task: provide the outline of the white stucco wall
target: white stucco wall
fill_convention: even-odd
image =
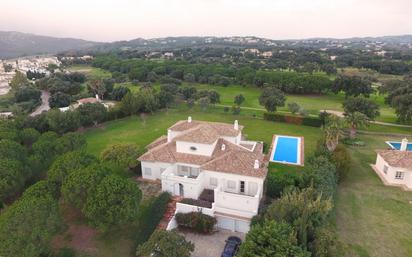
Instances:
[[[150,179],[152,180],[161,179],[161,173],[163,169],[166,169],[172,165],[173,164],[161,162],[150,162],[142,161],[141,164],[142,173],[142,177],[145,179]],[[151,169],[151,175],[145,174],[145,168],[147,168]]]
[[[176,141],[176,148],[177,152],[190,154],[207,156],[211,156],[215,148],[217,141],[216,141],[212,144],[204,144],[196,143],[181,141]],[[196,150],[191,150],[190,148],[195,146]]]
[[[385,179],[388,183],[393,184],[404,185],[408,187],[410,189],[412,189],[412,170],[410,170],[403,168],[398,168],[390,166],[380,155],[377,155],[375,166],[378,171]],[[395,178],[396,174],[397,171],[404,172],[404,179],[397,179]],[[385,174],[384,170],[385,164],[388,168],[386,174]]]
[[[181,177],[179,176],[168,176],[167,179],[162,179],[162,191],[166,191],[170,193],[175,196],[179,196],[180,194],[180,188],[179,184],[183,185],[183,197],[186,198],[198,199],[199,195],[203,191],[202,174],[200,174],[197,179]]]
[[[240,188],[240,181],[245,181],[245,192],[247,193],[251,192],[249,190],[251,186],[251,182],[256,183],[258,192],[260,188],[260,193],[259,197],[261,198],[262,196],[264,180],[263,178],[246,176],[229,173],[212,171],[205,170],[204,173],[204,178],[203,183],[204,181],[204,187],[208,189],[213,189],[217,187],[215,186],[210,185],[210,179],[213,178],[217,178],[218,182],[218,185],[221,185],[226,191],[227,187],[227,181],[230,180],[235,181],[236,189],[235,187],[235,192],[239,192]]]

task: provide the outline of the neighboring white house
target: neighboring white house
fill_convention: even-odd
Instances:
[[[405,190],[412,190],[412,151],[407,151],[408,140],[404,139],[401,144],[400,150],[396,150],[392,149],[388,150],[377,150],[377,156],[376,163],[372,166],[375,171],[383,181],[385,185],[400,186]]]
[[[163,136],[156,140],[148,146],[148,151],[140,157],[143,179],[161,180],[162,190],[170,192],[173,196],[180,196],[184,198],[201,199],[203,195],[211,195],[211,208],[200,208],[194,205],[177,203],[176,212],[187,212],[199,210],[206,214],[216,217],[218,227],[246,233],[249,229],[251,218],[257,214],[259,206],[263,193],[264,183],[267,173],[267,164],[263,151],[263,142],[244,141],[242,137],[242,127],[236,121],[232,124],[198,121],[193,121],[190,116],[188,120],[180,121],[168,129],[167,136]]]

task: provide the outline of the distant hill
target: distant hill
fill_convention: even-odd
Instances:
[[[64,51],[73,50],[79,50],[96,46],[101,43],[83,40],[79,39],[69,38],[58,38],[24,33],[9,31],[0,31],[0,59],[4,59],[17,57],[30,55],[45,54],[53,54]]]

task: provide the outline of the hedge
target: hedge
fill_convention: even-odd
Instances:
[[[292,124],[309,126],[316,127],[321,127],[322,125],[322,121],[320,118],[316,117],[309,117],[295,116],[286,114],[274,113],[264,113],[263,117],[264,117],[265,120],[279,122],[283,122]]]
[[[170,199],[170,193],[164,192],[159,196],[155,198],[150,200],[144,204],[140,208],[140,214],[138,218],[138,226],[135,232],[135,246],[136,248],[143,243],[147,241],[155,230],[157,226],[162,218],[166,210],[168,203]]]
[[[209,233],[213,232],[214,227],[216,223],[216,218],[206,215],[200,212],[192,212],[188,213],[178,213],[175,215],[176,221],[179,227],[189,229],[199,233]]]

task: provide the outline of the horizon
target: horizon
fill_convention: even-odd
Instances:
[[[389,2],[382,0],[339,0],[332,3],[327,0],[317,0],[309,2],[302,0],[280,0],[276,1],[264,0],[253,1],[243,0],[155,0],[151,1],[145,0],[137,1],[127,0],[81,1],[59,2],[48,0],[37,2],[24,0],[16,2],[8,2],[0,3],[0,9],[8,11],[0,16],[0,31],[13,31],[62,38],[76,38],[99,42],[112,42],[142,38],[147,39],[173,37],[241,37],[252,36],[276,40],[293,40],[317,38],[328,38],[343,39],[357,37],[375,37],[397,35],[407,35],[412,33],[412,22],[409,18],[412,8],[412,2],[405,0],[396,0]]]

